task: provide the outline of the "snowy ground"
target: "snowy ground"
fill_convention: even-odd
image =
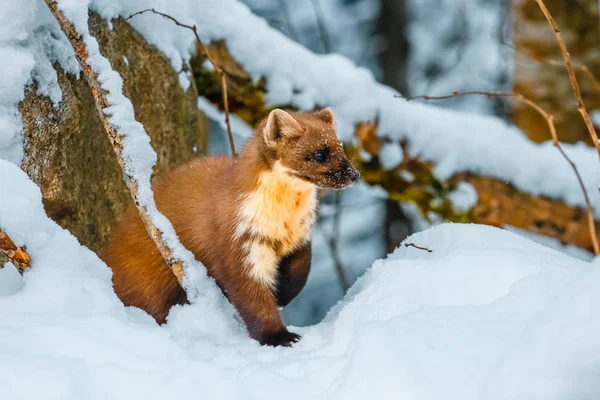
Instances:
[[[3,399],[159,399],[195,396],[223,399],[277,399],[284,398],[355,399],[374,398],[407,399],[588,399],[600,392],[597,376],[600,372],[600,325],[596,316],[600,298],[600,264],[580,261],[503,230],[483,226],[446,224],[414,235],[407,240],[434,252],[402,246],[385,260],[377,261],[321,323],[298,330],[304,339],[292,349],[266,348],[247,338],[228,304],[212,292],[193,305],[174,309],[166,326],[159,327],[142,311],[124,308],[111,289],[110,271],[95,255],[45,216],[38,188],[13,164],[0,160],[0,175],[12,184],[12,196],[0,196],[0,222],[19,245],[25,242],[35,263],[23,279],[10,267],[0,270],[0,385]]]

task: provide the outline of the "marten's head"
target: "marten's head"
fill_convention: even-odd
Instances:
[[[310,183],[322,188],[341,189],[351,184],[359,178],[360,174],[350,163],[336,134],[336,121],[331,107],[320,111],[305,113],[289,113],[280,109],[273,110],[269,115],[262,129],[263,137],[267,150],[269,163],[283,169],[286,174]]]

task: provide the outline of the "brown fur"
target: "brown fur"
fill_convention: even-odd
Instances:
[[[203,263],[242,317],[251,336],[265,345],[290,345],[299,339],[298,335],[288,332],[280,318],[277,307],[287,305],[304,287],[310,267],[310,232],[315,213],[315,186],[341,189],[357,178],[358,174],[348,161],[335,134],[335,120],[332,111],[328,109],[319,112],[290,114],[276,109],[257,127],[240,158],[216,157],[195,159],[156,181],[154,191],[157,207],[172,223],[182,243]],[[124,303],[144,309],[160,323],[165,322],[170,306],[187,302],[185,294],[147,234],[136,209],[132,207],[128,210],[119,226],[115,229],[102,257],[113,270],[113,288]],[[315,151],[327,149],[328,161],[320,163],[314,160]]]

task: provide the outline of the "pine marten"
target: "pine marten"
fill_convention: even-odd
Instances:
[[[300,336],[287,330],[280,317],[278,308],[287,305],[304,288],[310,268],[311,258],[311,231],[315,218],[316,188],[342,189],[359,178],[359,173],[350,163],[336,135],[336,122],[332,110],[328,108],[320,111],[305,113],[290,113],[276,108],[256,128],[240,157],[205,157],[188,162],[156,181],[153,188],[157,207],[172,223],[183,245],[201,261],[245,322],[249,335],[263,344],[275,346],[290,346],[299,340]],[[115,291],[125,305],[136,306],[148,312],[159,323],[164,323],[170,307],[188,302],[185,294],[148,235],[135,208],[131,207],[111,235],[102,257],[113,270],[113,283]]]

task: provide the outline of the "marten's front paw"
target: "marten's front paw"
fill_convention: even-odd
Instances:
[[[261,342],[263,345],[274,346],[274,347],[279,346],[291,347],[295,343],[296,343],[300,340],[301,336],[295,333],[286,330],[282,330],[266,338]]]

